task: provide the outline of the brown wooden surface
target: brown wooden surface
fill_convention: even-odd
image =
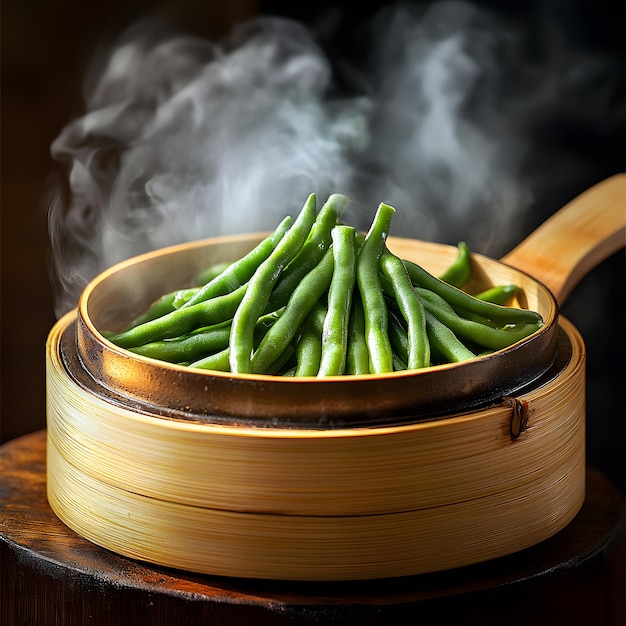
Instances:
[[[284,583],[273,581],[225,579],[170,570],[127,559],[95,546],[70,530],[52,512],[46,498],[45,430],[15,439],[0,448],[0,623],[4,626],[22,625],[83,624],[113,626],[117,624],[191,625],[288,624],[356,624],[361,625],[414,623],[435,615],[439,624],[462,619],[464,624],[585,624],[618,626],[624,623],[624,503],[618,491],[598,471],[588,469],[587,498],[576,520],[550,540],[519,553],[493,561],[446,572],[396,579],[354,583]]]

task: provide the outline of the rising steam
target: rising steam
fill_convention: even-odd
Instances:
[[[266,17],[237,28],[226,42],[212,42],[170,32],[149,22],[136,25],[95,62],[85,84],[85,115],[67,125],[52,145],[52,155],[66,171],[65,189],[59,188],[50,210],[50,236],[53,250],[58,316],[73,307],[86,282],[116,261],[159,247],[221,234],[269,230],[286,214],[295,215],[312,190],[322,199],[334,191],[350,196],[347,220],[366,229],[380,200],[397,206],[391,233],[449,243],[465,240],[476,250],[490,255],[497,237],[499,255],[516,241],[518,225],[531,200],[523,168],[527,154],[528,121],[547,103],[559,98],[560,70],[557,64],[540,77],[515,62],[520,39],[512,27],[484,11],[462,2],[440,2],[425,11],[402,5],[388,7],[371,21],[368,43],[351,83],[346,63],[340,89],[333,65],[312,32],[293,20]],[[518,72],[513,93],[502,92],[511,72]],[[549,94],[541,92],[547,83],[553,86]]]

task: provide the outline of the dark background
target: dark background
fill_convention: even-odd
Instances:
[[[343,54],[350,55],[350,35],[357,25],[381,5],[369,1],[349,9],[341,3],[235,2],[155,2],[136,0],[89,3],[76,0],[36,0],[26,3],[16,0],[5,0],[2,5],[1,262],[1,442],[45,427],[45,340],[55,320],[48,268],[49,252],[47,214],[50,176],[55,166],[50,156],[50,144],[67,122],[82,114],[81,88],[85,71],[95,50],[140,18],[153,14],[166,16],[185,31],[210,38],[224,37],[234,24],[263,13],[279,14],[315,24],[326,18],[329,9],[338,9],[339,20],[333,45]],[[625,302],[624,255],[621,251],[588,275],[569,298],[563,312],[581,331],[588,349],[588,461],[606,474],[624,493],[624,398]],[[562,109],[557,108],[532,130],[536,147],[530,169],[559,168],[553,184],[537,182],[536,200],[526,220],[529,231],[578,193],[607,176],[625,170],[623,122],[607,130],[601,109],[590,111],[577,109],[576,102],[564,101]],[[537,54],[532,45],[534,29],[547,15],[565,37],[604,58],[624,78],[624,9],[616,2],[547,1],[526,3],[508,15],[528,32],[529,54]],[[611,106],[624,106],[623,80]],[[603,286],[600,308],[591,306],[599,285]],[[490,8],[501,11],[495,1]]]

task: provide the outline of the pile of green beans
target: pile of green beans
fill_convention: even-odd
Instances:
[[[446,271],[436,277],[414,262],[402,259],[390,251],[386,244],[395,208],[381,202],[366,234],[341,221],[348,197],[333,193],[318,210],[316,193],[311,193],[295,219],[287,217],[265,238],[241,259],[212,266],[200,274],[196,284],[163,295],[118,333],[104,333],[112,343],[142,356],[195,368],[250,374],[320,377],[383,373],[462,361],[507,347],[537,331],[543,323],[541,316],[532,310],[508,306],[520,291],[516,285],[499,285],[473,295],[462,290],[472,276],[472,254],[465,242],[458,243],[458,254]]]

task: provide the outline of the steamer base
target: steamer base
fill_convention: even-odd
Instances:
[[[550,539],[515,554],[479,564],[448,571],[397,579],[336,583],[307,583],[229,579],[187,573],[128,559],[97,546],[71,531],[51,510],[46,499],[46,431],[40,431],[9,442],[0,447],[0,468],[3,488],[0,493],[0,622],[9,626],[16,624],[87,624],[98,626],[134,624],[193,626],[254,624],[258,626],[285,626],[289,624],[341,624],[345,626],[400,626],[428,621],[436,614],[438,623],[462,623],[467,626],[583,624],[622,626],[625,618],[624,501],[615,488],[593,468],[586,468],[586,501],[571,523]]]
[[[555,377],[509,402],[437,420],[341,430],[305,430],[278,428],[240,428],[175,419],[110,402],[90,388],[81,386],[60,357],[59,343],[74,319],[66,316],[51,334],[48,346],[48,500],[56,515],[74,531],[96,544],[127,557],[201,574],[247,578],[301,581],[371,580],[424,574],[466,566],[511,554],[546,540],[564,528],[579,511],[585,497],[585,352],[581,336],[567,320],[562,320],[561,342],[566,363]]]

